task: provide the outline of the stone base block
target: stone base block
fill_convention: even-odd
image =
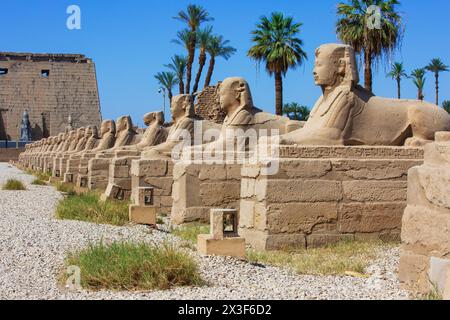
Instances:
[[[87,188],[83,188],[78,186],[74,186],[74,189],[75,193],[80,194],[84,194],[89,192],[89,189]]]
[[[205,255],[226,256],[239,258],[244,259],[246,255],[246,250],[245,239],[240,237],[230,238],[225,238],[220,240],[216,239],[213,239],[211,235],[198,235],[198,241],[197,246],[198,250],[201,254]]]
[[[61,182],[61,179],[58,177],[50,177],[49,182],[53,184],[53,183],[57,183]]]
[[[129,216],[130,222],[131,222],[144,225],[152,225],[152,226],[156,225],[157,208],[155,207],[147,207],[135,205],[130,205],[129,208]]]

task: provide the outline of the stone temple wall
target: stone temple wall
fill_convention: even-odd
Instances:
[[[400,262],[400,280],[410,289],[418,293],[427,294],[436,290],[446,299],[450,299],[450,132],[436,134],[436,142],[425,147],[425,162],[423,166],[413,168],[409,171],[408,180],[408,205],[403,216],[402,239],[402,248]]]
[[[27,109],[32,127],[32,137],[35,141],[47,136],[54,136],[63,131],[68,124],[68,118],[71,114],[74,127],[93,125],[99,126],[101,121],[100,107],[95,66],[92,60],[82,55],[54,54],[4,53],[0,53],[0,140],[18,140],[20,136],[20,128],[23,112]]]
[[[217,123],[223,123],[225,118],[225,114],[220,110],[218,92],[218,86],[209,86],[211,87],[206,87],[203,91],[199,93],[196,99],[195,106],[195,114],[204,120],[208,120]]]
[[[280,249],[287,246],[304,247],[314,247],[343,240],[358,240],[379,239],[388,240],[400,238],[402,215],[406,206],[407,190],[407,173],[410,168],[423,163],[423,149],[390,147],[316,147],[282,146],[280,150],[279,169],[275,175],[265,175],[260,172],[268,166],[273,166],[276,160],[255,165],[245,165],[242,169],[241,198],[239,211],[240,217],[240,235],[246,238],[247,242],[257,249],[266,250]]]

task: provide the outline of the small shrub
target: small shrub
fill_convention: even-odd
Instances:
[[[32,183],[32,185],[42,186],[46,186],[47,184],[46,182],[42,180],[37,178],[38,179],[35,179]]]
[[[104,202],[101,201],[99,194],[92,192],[82,194],[78,195],[74,194],[67,197],[60,202],[56,210],[56,216],[60,219],[83,221],[101,224],[109,224],[119,226],[123,226],[129,222],[128,203],[108,200]]]
[[[6,183],[4,184],[2,188],[3,190],[16,191],[21,191],[26,190],[26,188],[23,182],[19,180],[15,179],[8,179]]]
[[[197,238],[199,234],[209,234],[210,232],[210,226],[208,225],[197,223],[189,223],[184,225],[177,228],[173,229],[173,234],[177,236],[186,241],[188,241],[192,243],[197,243]]]
[[[300,274],[313,275],[347,275],[358,274],[362,276],[365,274],[365,269],[377,258],[380,251],[384,246],[390,246],[387,244],[375,241],[371,242],[359,242],[348,241],[326,246],[322,248],[304,249],[290,249],[275,251],[260,252],[251,250],[247,252],[247,260],[252,263],[258,263],[278,266],[287,267]]]
[[[197,286],[205,284],[198,271],[198,266],[194,259],[186,253],[179,251],[172,246],[165,244],[159,247],[146,244],[114,243],[108,246],[103,244],[91,245],[86,249],[70,255],[66,260],[66,266],[78,266],[81,270],[81,284],[83,288],[91,290],[156,290],[164,290],[181,286]],[[63,275],[63,281],[67,280],[67,275]]]
[[[73,184],[61,182],[57,182],[55,185],[57,191],[71,195],[75,195],[76,194],[74,188]]]

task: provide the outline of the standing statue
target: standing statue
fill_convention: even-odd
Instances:
[[[316,58],[314,72],[315,83],[322,88],[323,95],[317,102],[311,113],[310,117],[303,129],[298,130],[281,137],[281,144],[318,145],[364,145],[407,146],[422,146],[434,140],[435,131],[450,131],[450,117],[446,112],[435,105],[417,100],[388,99],[375,96],[358,84],[359,80],[354,49],[348,45],[336,44],[326,44],[316,49]]]
[[[68,117],[68,124],[65,129],[66,132],[70,132],[70,131],[74,130],[73,123],[73,119],[71,113]]]
[[[21,125],[20,141],[26,142],[30,142],[32,140],[31,131],[31,124],[29,120],[29,116],[27,111],[25,110],[23,114]]]

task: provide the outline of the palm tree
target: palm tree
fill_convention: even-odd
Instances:
[[[185,57],[181,55],[176,55],[171,59],[171,63],[164,66],[166,67],[176,74],[178,85],[179,83],[179,94],[184,94],[184,78],[186,71],[186,67],[187,61],[186,57]]]
[[[214,20],[204,8],[197,5],[189,4],[186,11],[180,11],[174,19],[181,21],[187,24],[191,33],[190,34],[190,38],[187,47],[188,55],[186,77],[186,93],[189,94],[190,92],[190,86],[192,74],[192,67],[194,62],[197,38],[197,30],[203,22]]]
[[[300,65],[307,59],[307,55],[302,48],[304,42],[296,36],[300,33],[301,23],[294,22],[293,17],[286,17],[281,13],[275,12],[269,17],[263,16],[257,25],[257,29],[252,32],[254,45],[248,52],[248,56],[259,62],[265,61],[267,72],[271,75],[275,74],[276,108],[276,115],[282,115],[283,99],[283,77],[289,69]]]
[[[415,85],[418,89],[418,99],[420,100],[424,100],[424,98],[423,91],[426,80],[425,75],[426,71],[423,67],[422,69],[416,69],[412,71],[411,76]]]
[[[207,48],[211,40],[212,34],[212,28],[213,27],[209,26],[205,28],[198,30],[197,35],[197,46],[200,51],[199,56],[199,67],[195,80],[193,88],[193,93],[196,93],[198,89],[201,77],[207,58]]]
[[[211,37],[208,45],[206,50],[209,55],[210,59],[209,65],[207,73],[205,80],[204,88],[210,85],[215,66],[216,58],[221,57],[227,60],[236,52],[236,49],[229,45],[229,40],[223,40],[223,37],[219,35],[216,35]]]
[[[309,117],[310,113],[310,112],[309,108],[305,106],[301,106],[301,105],[295,102],[291,102],[293,103],[288,103],[283,106],[283,115],[289,116],[288,117],[292,120],[303,121],[307,121]]]
[[[392,65],[392,69],[390,73],[388,73],[388,76],[397,81],[397,85],[398,99],[401,99],[401,79],[404,77],[408,77],[404,68],[403,63],[402,63],[397,62]]]
[[[348,0],[350,3],[339,3],[337,11],[338,16],[337,27],[337,32],[338,36],[343,42],[352,46],[358,54],[364,54],[365,74],[365,89],[372,91],[372,64],[380,60],[383,56],[391,54],[400,43],[403,35],[402,18],[396,11],[396,5],[400,5],[398,0]],[[369,23],[369,19],[373,18],[373,14],[368,8],[374,5],[381,9],[380,28],[375,28]]]
[[[450,115],[450,101],[448,100],[444,100],[442,105],[444,110],[446,110]]]
[[[159,72],[154,76],[157,81],[158,79],[158,83],[167,90],[170,103],[172,101],[173,93],[173,87],[179,83],[176,73],[172,72]]]
[[[440,58],[434,58],[436,59],[432,59],[431,63],[427,66],[425,67],[427,71],[433,72],[435,76],[436,96],[436,105],[439,105],[439,73],[442,72],[446,72],[450,71],[448,66],[443,63]]]

